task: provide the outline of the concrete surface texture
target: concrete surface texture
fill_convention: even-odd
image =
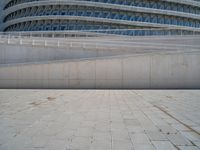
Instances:
[[[10,41],[0,45],[0,88],[200,88],[200,50],[199,36],[174,36],[142,37],[138,37],[128,38],[124,36],[114,37],[78,38],[61,39],[43,38],[38,38],[40,45],[32,45],[33,40],[35,44],[37,38],[31,39],[31,43],[23,45],[24,41],[20,41],[25,38],[11,39],[13,38],[5,38]],[[59,45],[52,42],[53,40],[60,43]],[[47,45],[51,42],[51,46]],[[6,40],[3,37],[2,41]]]
[[[176,90],[170,91],[118,90],[0,90],[0,149],[3,150],[91,150],[200,150],[200,100],[199,102],[200,93],[198,90],[180,91]]]
[[[4,65],[0,67],[0,87],[3,88],[200,88],[200,52],[195,52],[193,53],[151,54],[143,54],[137,55],[137,54],[130,56],[107,58],[95,59],[88,60],[66,61],[46,63],[32,64]]]

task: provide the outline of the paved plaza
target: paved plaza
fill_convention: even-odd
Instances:
[[[153,90],[67,90],[0,90],[0,150],[177,150],[196,150],[200,149],[200,91],[196,90],[170,90],[172,91],[164,90],[161,91]]]

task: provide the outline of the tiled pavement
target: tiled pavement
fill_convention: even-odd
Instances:
[[[185,150],[196,150],[200,149],[200,91],[196,90],[181,91],[175,90],[170,91],[128,90],[39,90],[0,90],[0,150],[156,150],[172,150],[176,149]]]

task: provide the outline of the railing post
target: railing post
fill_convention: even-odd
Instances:
[[[70,42],[70,46],[72,49],[73,44],[72,46],[72,42]]]
[[[8,42],[6,43],[10,44],[10,33],[8,36]]]
[[[36,45],[35,44],[35,40],[32,40],[32,46]]]
[[[97,43],[95,41],[95,50],[97,50]]]
[[[60,43],[58,39],[57,43],[58,49],[60,47]]]
[[[47,41],[45,39],[45,48],[47,45]]]

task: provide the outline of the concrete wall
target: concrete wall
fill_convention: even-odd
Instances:
[[[158,54],[150,54],[114,57],[113,58],[95,59],[88,60],[66,61],[59,62],[46,64],[42,63],[38,64],[14,65],[0,65],[0,88],[200,88],[200,52],[192,52],[190,53],[180,53],[166,54],[162,53]]]
[[[16,63],[33,62],[47,61],[54,60],[68,59],[73,58],[90,57],[96,57],[96,54],[95,50],[86,50],[79,48],[71,48],[67,47],[62,49],[63,48],[53,48],[49,47],[49,48],[44,47],[24,46],[18,46],[18,45],[14,47],[13,45],[0,45],[0,64]],[[83,54],[84,51],[84,56]]]
[[[22,46],[16,45],[17,46],[9,45],[5,45],[0,45],[0,64],[22,63],[29,62],[42,62],[54,60],[73,59],[86,58],[97,57],[122,55],[126,55],[134,52],[137,50],[131,49],[122,50],[120,47],[117,49],[111,49],[100,47],[94,48],[94,46],[87,46],[87,48],[82,48],[84,47],[80,44],[75,45],[72,47],[70,47],[70,44],[64,48],[51,47],[37,46],[26,46],[20,45]],[[145,49],[142,46],[141,50]],[[139,50],[139,48],[136,49]]]

